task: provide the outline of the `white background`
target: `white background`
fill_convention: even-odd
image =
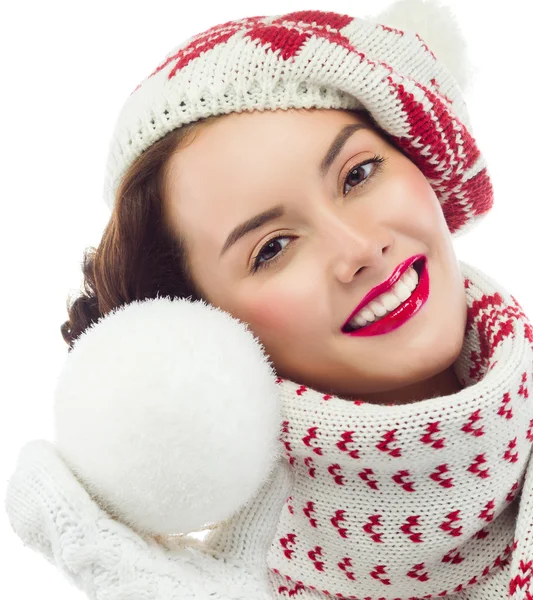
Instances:
[[[247,2],[182,2],[178,0],[61,2],[50,0],[43,2],[5,2],[0,15],[1,157],[1,299],[3,328],[1,449],[0,458],[2,498],[22,444],[37,437],[52,440],[53,389],[68,349],[60,334],[60,325],[67,319],[66,299],[81,286],[81,260],[86,246],[97,246],[109,215],[102,196],[104,165],[109,138],[123,101],[171,49],[186,38],[218,23],[253,15],[281,14],[292,10],[319,9],[364,16],[389,5],[391,0],[330,0],[310,3],[287,0]],[[495,208],[479,227],[455,243],[458,257],[480,268],[508,288],[533,318],[532,236],[533,194],[531,190],[533,129],[531,13],[528,2],[517,0],[502,2],[446,0],[457,16],[470,47],[470,58],[478,71],[466,95],[475,136],[487,160],[495,191]],[[0,517],[2,588],[10,600],[33,598],[75,599],[84,597],[46,560],[21,544],[2,510]]]

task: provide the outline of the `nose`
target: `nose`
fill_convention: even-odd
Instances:
[[[389,234],[384,231],[379,231],[368,223],[355,224],[346,222],[342,215],[329,214],[327,218],[322,219],[322,232],[327,241],[329,251],[328,255],[332,272],[341,283],[349,283],[353,280],[354,276],[366,267],[373,267],[380,270],[386,253],[393,244]]]

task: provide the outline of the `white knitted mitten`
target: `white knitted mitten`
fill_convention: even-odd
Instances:
[[[280,510],[291,488],[291,472],[285,460],[279,460],[270,479],[264,484],[259,493],[234,519],[234,526],[225,529],[227,550],[214,555],[200,541],[184,535],[174,549],[169,551],[149,536],[142,537],[122,523],[110,517],[90,496],[58,454],[53,444],[43,440],[27,443],[21,450],[16,470],[9,482],[6,507],[13,528],[24,544],[41,553],[91,599],[106,600],[174,599],[215,600],[259,600],[271,598],[268,587],[266,553],[273,537],[277,520],[266,515]]]
[[[93,600],[171,600],[185,598],[200,600],[269,599],[267,556],[283,504],[290,492],[291,470],[282,455],[279,437],[281,429],[280,404],[275,374],[260,344],[245,325],[206,303],[160,299],[131,303],[107,315],[85,332],[67,356],[55,393],[55,443],[41,440],[30,442],[21,449],[17,466],[9,482],[6,507],[13,528],[25,544],[42,553]],[[216,544],[202,543],[189,534],[215,523],[223,533]],[[179,541],[169,546],[164,539]]]

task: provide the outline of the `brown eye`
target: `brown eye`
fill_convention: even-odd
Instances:
[[[375,174],[381,168],[381,164],[386,160],[378,155],[352,168],[347,174],[344,181],[343,197],[352,190],[346,191],[346,185],[353,187],[357,187],[359,186]]]
[[[254,272],[274,262],[283,252],[288,243],[288,242],[284,245],[278,240],[289,240],[293,238],[290,236],[277,236],[264,244],[253,260],[252,271]]]
[[[280,243],[278,239],[271,240],[267,245],[265,245],[261,251],[259,258],[262,258],[265,262],[270,260],[282,249]]]

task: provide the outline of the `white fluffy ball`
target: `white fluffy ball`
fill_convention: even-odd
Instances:
[[[245,325],[228,314],[203,302],[158,298],[154,300],[130,303],[105,316],[80,336],[66,360],[57,384],[55,396],[55,422],[56,444],[60,453],[88,490],[109,512],[139,532],[152,534],[187,533],[200,530],[206,525],[228,519],[253,497],[268,477],[274,463],[281,455],[279,438],[281,419],[275,374],[262,346]]]
[[[446,66],[464,93],[470,82],[476,76],[476,70],[468,55],[468,46],[460,24],[454,11],[440,0],[397,0],[375,15],[364,17],[375,23],[382,23],[399,29],[405,32],[417,33],[430,48],[439,62]]]

